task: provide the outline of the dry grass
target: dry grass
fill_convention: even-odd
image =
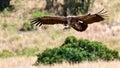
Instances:
[[[45,66],[43,65],[37,67],[39,68],[64,68],[62,67],[67,68],[119,68],[119,66],[120,62],[118,61],[105,62],[103,61],[99,61],[97,62],[85,62],[78,64],[72,64],[66,63],[60,64],[56,64],[53,66]]]
[[[114,61],[108,62],[102,61],[88,62],[84,62],[77,64],[72,64],[66,63],[51,65],[52,66],[48,65],[44,65],[40,64],[41,65],[35,66],[34,64],[36,60],[36,57],[15,57],[13,58],[9,58],[5,59],[7,58],[1,59],[0,60],[0,68],[64,68],[62,67],[67,68],[119,68],[120,62],[118,61]]]

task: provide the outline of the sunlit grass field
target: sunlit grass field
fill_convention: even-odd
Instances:
[[[36,61],[36,59],[34,54],[36,54],[40,52],[43,52],[46,48],[50,48],[59,47],[64,41],[67,36],[74,36],[78,38],[83,38],[91,40],[96,40],[102,42],[107,45],[110,49],[114,49],[118,51],[120,51],[120,25],[116,25],[119,27],[114,26],[113,28],[109,28],[108,23],[113,24],[120,23],[120,7],[119,9],[120,4],[120,0],[96,0],[93,6],[93,9],[89,11],[92,13],[96,13],[104,8],[107,12],[108,10],[108,16],[105,21],[89,25],[88,29],[84,32],[78,32],[72,29],[72,28],[67,30],[63,30],[64,26],[62,25],[54,25],[46,26],[49,28],[45,29],[44,30],[44,26],[40,27],[37,28],[37,30],[29,31],[24,31],[26,32],[19,31],[25,22],[30,22],[30,19],[39,15],[43,16],[46,15],[54,15],[53,13],[49,13],[41,11],[39,13],[39,10],[44,8],[46,4],[45,1],[46,0],[21,0],[17,1],[15,0],[11,0],[11,4],[15,6],[14,10],[10,11],[5,10],[1,13],[0,14],[0,53],[1,53],[6,50],[15,54],[14,57],[10,55],[11,58],[0,58],[0,66],[3,66],[1,68],[7,67],[6,64],[12,68],[13,67],[19,68],[20,67],[28,67],[30,66],[32,68],[36,67],[31,65]],[[55,66],[51,66],[51,67],[56,68],[70,67],[71,68],[77,68],[81,67],[86,68],[107,68],[105,67],[111,68],[115,68],[119,67],[120,62],[118,61],[105,62],[103,61],[99,61],[95,62],[84,62],[80,64],[77,64],[71,65],[67,63],[59,64],[55,64]],[[32,48],[37,48],[37,49],[33,55],[28,55],[31,56],[33,57],[31,58],[27,58],[26,60],[26,53],[31,52],[28,50]],[[37,67],[44,68],[49,68],[50,66],[47,66],[41,65]],[[28,49],[25,54],[22,51],[24,51],[24,49]],[[62,0],[58,0],[61,2],[62,4]],[[21,65],[19,65],[19,62],[21,62]],[[12,63],[8,63],[11,62],[12,60]],[[17,62],[16,63],[16,64],[13,63]],[[26,66],[23,65],[26,64]]]
[[[64,68],[62,67],[69,68],[82,68],[80,67],[85,68],[119,68],[120,62],[118,61],[111,61],[109,62],[101,61],[87,62],[88,61],[77,64],[71,64],[63,62],[62,64],[48,65],[43,65],[41,64],[37,66],[34,65],[34,63],[36,59],[36,57],[14,57],[12,58],[8,58],[0,59],[0,61],[3,61],[1,62],[0,63],[0,67],[3,68],[24,68],[22,67],[29,68]]]

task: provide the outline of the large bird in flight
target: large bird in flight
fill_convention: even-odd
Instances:
[[[90,24],[97,22],[103,21],[105,16],[106,11],[102,12],[104,11],[102,10],[97,13],[93,14],[89,14],[82,16],[69,16],[65,17],[59,16],[49,16],[39,17],[32,19],[31,23],[36,25],[37,26],[45,25],[46,24],[50,25],[57,24],[63,24],[67,27],[64,28],[70,28],[71,27],[76,30],[81,32],[87,30],[85,29],[89,26],[87,25]]]

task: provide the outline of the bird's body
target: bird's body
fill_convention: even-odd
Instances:
[[[102,12],[103,10],[99,12],[95,14],[90,14],[83,16],[70,16],[66,17],[60,16],[47,16],[34,18],[31,22],[34,24],[36,24],[36,26],[40,25],[39,26],[46,24],[50,25],[57,24],[63,24],[69,27],[67,27],[67,28],[71,27],[76,30],[81,32],[82,31],[86,30],[86,29],[88,26],[88,24],[91,24],[95,22],[99,22],[104,20],[103,15],[100,15],[104,13],[99,13]]]

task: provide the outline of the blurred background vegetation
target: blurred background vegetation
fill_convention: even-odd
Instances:
[[[57,13],[55,14],[67,16],[68,14],[68,13],[73,15],[77,15],[78,13],[82,13],[83,14],[87,13],[89,9],[93,4],[95,0],[64,0],[63,2],[64,4],[59,3],[57,0],[46,0],[46,7],[44,9],[52,13],[55,13],[53,12]],[[10,9],[11,8],[10,5],[11,7],[10,0],[1,0],[0,3],[1,3],[0,6],[0,11],[4,11],[7,9],[5,8]]]
[[[119,9],[120,4],[120,0],[0,0],[0,54],[1,52],[3,56],[4,54],[2,53],[6,53],[5,55],[6,57],[7,52],[10,51],[12,55],[12,53],[18,53],[18,51],[20,55],[27,54],[23,52],[29,50],[29,46],[31,50],[33,46],[33,53],[35,47],[36,49],[35,51],[39,50],[42,52],[47,48],[52,48],[60,46],[64,41],[67,36],[72,35],[78,38],[85,38],[91,40],[95,40],[100,41],[106,44],[109,48],[118,50],[119,52],[120,50],[120,35],[119,37],[120,32],[119,25],[120,27],[119,21],[120,23],[120,7]],[[108,11],[108,17],[104,19],[106,20],[97,24],[89,25],[89,28],[84,32],[83,33],[77,32],[72,29],[63,31],[62,28],[65,26],[61,25],[45,26],[43,26],[38,29],[33,27],[35,26],[30,24],[30,19],[37,17],[41,17],[46,15],[55,16],[65,16],[74,15],[78,16],[83,15],[90,13],[96,13],[103,9],[104,7],[105,11]]]
[[[1,11],[10,6],[10,0],[0,0],[0,11]]]

